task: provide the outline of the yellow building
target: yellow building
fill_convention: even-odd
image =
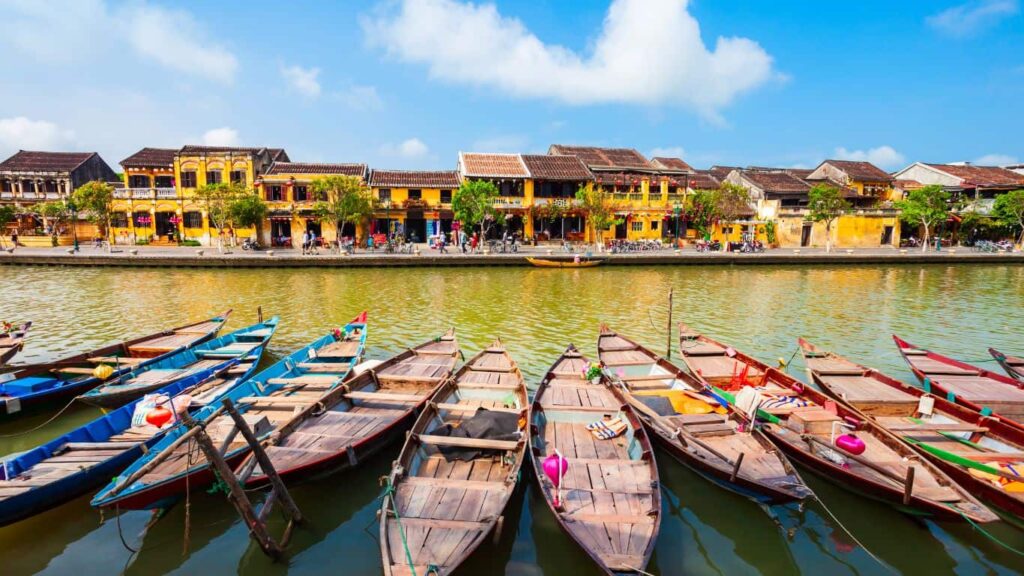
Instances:
[[[857,195],[850,200],[856,207],[875,207],[875,205],[898,199],[893,197],[893,177],[883,170],[868,162],[839,160],[826,160],[806,177],[807,181],[813,185],[818,182],[830,183],[853,190]]]
[[[425,171],[379,170],[375,169],[370,172],[369,183],[373,195],[378,205],[374,218],[370,223],[370,233],[379,239],[389,234],[401,234],[418,242],[425,242],[441,233],[448,233],[452,230],[453,216],[451,205],[453,194],[459,186],[459,175],[457,171]]]
[[[211,229],[206,208],[195,200],[195,189],[208,184],[233,182],[251,191],[257,181],[275,161],[288,162],[287,154],[281,149],[197,146],[189,145],[176,150],[170,149],[145,148],[122,161],[127,187],[116,192],[112,208],[113,215],[112,240],[117,243],[136,244],[150,243],[171,244],[187,240],[211,246],[215,234]],[[226,230],[229,239],[253,236],[255,230]]]
[[[359,178],[365,186],[369,170],[365,164],[313,163],[301,163],[280,161],[274,163],[256,182],[256,189],[268,206],[268,218],[264,223],[260,236],[260,242],[273,247],[298,246],[304,232],[309,229],[325,242],[332,243],[338,239],[337,223],[318,221],[313,210],[316,202],[327,199],[314,197],[313,182],[319,178],[342,175]],[[350,223],[342,232],[343,237],[365,237],[365,231],[352,229]]]

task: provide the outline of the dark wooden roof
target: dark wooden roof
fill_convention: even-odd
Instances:
[[[579,157],[573,156],[535,155],[522,155],[522,159],[533,179],[553,181],[594,181],[594,176]]]
[[[70,173],[97,154],[93,152],[53,152],[21,150],[0,163],[0,171],[21,172],[66,172]]]
[[[743,170],[742,174],[744,178],[753,183],[767,194],[789,195],[798,194],[805,194],[810,190],[811,186],[809,183],[785,171],[775,171]]]
[[[121,161],[120,165],[124,168],[170,167],[173,167],[174,160],[177,150],[175,149],[151,148],[147,147],[142,149]]]
[[[708,174],[709,173],[719,180],[724,180],[732,171],[737,170],[743,170],[739,167],[727,166],[714,165],[708,170]]]
[[[721,185],[721,180],[707,170],[698,170],[689,176],[690,184],[690,188],[694,190],[713,190],[718,189]]]
[[[286,162],[275,162],[267,172],[268,175],[285,174],[333,175],[344,175],[360,177],[365,177],[367,173],[367,167],[365,164],[351,163],[308,163]]]
[[[987,166],[936,164],[927,164],[932,167],[962,180],[962,187],[973,187],[992,188],[1024,186],[1024,175],[1003,168]]]
[[[835,160],[826,160],[822,164],[829,164],[846,173],[850,180],[860,182],[891,182],[893,179],[891,175],[869,162],[863,161]]]
[[[693,172],[695,170],[691,166],[680,158],[668,157],[653,157],[651,163],[656,167],[671,170],[676,170],[689,172]]]
[[[650,169],[654,168],[646,158],[635,149],[623,148],[611,148],[559,145],[555,144],[549,147],[549,155],[569,155],[579,157],[591,170],[600,169]]]
[[[371,187],[386,188],[431,188],[450,189],[459,187],[459,173],[455,171],[413,171],[391,170],[379,170],[375,169],[371,171],[370,182]]]

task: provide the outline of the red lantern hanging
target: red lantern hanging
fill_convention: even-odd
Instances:
[[[161,406],[157,406],[148,412],[145,418],[146,422],[158,428],[162,427],[172,419],[173,413],[165,407]]]

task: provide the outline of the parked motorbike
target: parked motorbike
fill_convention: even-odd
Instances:
[[[252,238],[247,238],[243,240],[242,247],[243,250],[250,250],[255,251],[262,250],[263,248],[256,239]]]

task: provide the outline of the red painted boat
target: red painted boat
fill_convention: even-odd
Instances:
[[[1024,382],[1024,358],[1020,357],[1012,356],[1003,353],[993,348],[988,348],[990,353],[1007,373],[1008,375],[1016,380]]]

